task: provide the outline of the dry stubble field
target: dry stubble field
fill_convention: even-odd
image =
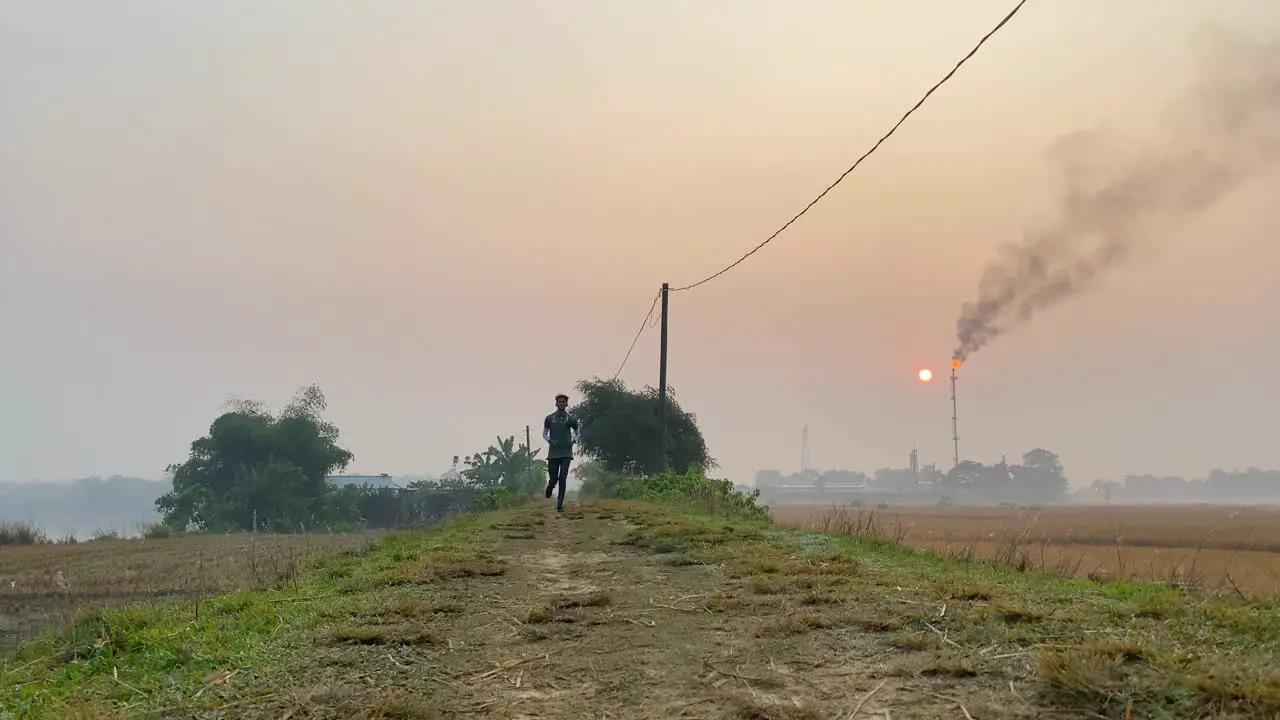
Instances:
[[[193,616],[199,599],[238,590],[273,587],[297,578],[314,553],[323,551],[364,550],[380,536],[374,533],[289,535],[243,533],[223,535],[196,535],[149,540],[137,539],[98,540],[71,544],[62,543],[0,546],[0,654],[9,651],[48,628],[65,625],[84,611],[166,597],[190,598]]]
[[[837,533],[866,535],[954,556],[998,560],[1001,565],[1029,565],[1077,577],[1168,581],[1202,591],[1264,597],[1280,596],[1280,507],[1167,506],[1071,506],[1034,509],[991,507],[911,507],[867,508],[793,505],[770,508],[779,523],[793,527]]]

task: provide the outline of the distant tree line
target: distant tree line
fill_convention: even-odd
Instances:
[[[1023,454],[1019,464],[1010,464],[1003,460],[999,463],[987,465],[971,461],[962,461],[945,475],[941,485],[942,494],[958,501],[989,503],[1055,503],[1065,501],[1068,495],[1068,482],[1058,455],[1042,448],[1035,448]]]
[[[498,438],[497,443],[464,459],[462,471],[455,468],[438,478],[423,478],[401,488],[332,485],[327,478],[346,468],[355,456],[339,444],[339,428],[323,418],[326,402],[321,390],[315,385],[302,388],[282,411],[273,414],[260,402],[238,401],[213,421],[207,434],[192,443],[187,461],[167,467],[173,488],[154,501],[164,525],[174,530],[291,532],[348,529],[356,527],[401,528],[425,525],[467,510],[495,508],[522,494],[529,494],[541,481],[546,466],[533,449],[515,446],[514,437]]]
[[[191,443],[186,461],[168,466],[164,482],[134,478],[89,478],[69,483],[0,483],[0,522],[31,524],[55,536],[172,531],[299,531],[418,527],[469,510],[495,507],[522,496],[540,495],[546,481],[546,463],[537,450],[518,445],[514,437],[499,437],[485,449],[453,459],[452,467],[441,474],[398,479],[402,487],[370,487],[330,484],[328,478],[348,468],[355,456],[340,443],[338,428],[323,417],[327,402],[319,387],[303,387],[283,409],[274,413],[259,401],[233,401],[212,422],[207,432]],[[582,420],[586,432],[573,467],[586,497],[615,495],[626,480],[659,473],[661,467],[693,477],[716,466],[693,414],[683,409],[673,394],[668,399],[665,443],[660,441],[658,392],[651,387],[631,391],[621,381],[593,379],[577,383],[578,399],[570,411]]]
[[[176,531],[259,531],[292,532],[361,527],[400,528],[423,526],[461,512],[496,508],[521,497],[539,496],[546,483],[547,464],[537,450],[516,443],[515,437],[500,437],[484,450],[454,460],[454,467],[439,476],[414,479],[405,487],[336,486],[327,479],[349,466],[355,456],[339,443],[339,428],[322,417],[327,404],[321,390],[315,385],[302,388],[281,411],[274,413],[258,401],[236,401],[213,421],[207,434],[191,443],[187,461],[167,467],[172,487],[155,501],[164,526]],[[593,379],[578,383],[579,402],[569,410],[584,423],[578,470],[586,494],[607,495],[628,478],[659,474],[663,467],[678,474],[699,473],[715,466],[694,417],[669,396],[665,427],[665,443],[661,442],[658,394],[652,387],[633,392],[619,381]]]
[[[1146,503],[1167,502],[1245,503],[1250,502],[1273,501],[1280,497],[1280,471],[1249,467],[1243,470],[1212,469],[1205,478],[1189,479],[1177,476],[1129,475],[1119,480],[1095,480],[1086,492],[1094,501],[1111,502],[1141,502]]]
[[[773,469],[757,472],[756,483],[766,501],[782,497],[783,488],[811,487],[818,499],[827,500],[868,491],[872,493],[925,496],[941,502],[953,501],[974,504],[1009,503],[1027,504],[1060,502],[1067,498],[1068,482],[1058,455],[1041,447],[1023,453],[1020,464],[1003,461],[989,465],[973,461],[963,461],[945,473],[930,465],[918,468],[882,468],[870,476],[861,471],[835,470],[821,472],[812,470],[786,475]]]
[[[1067,479],[1058,455],[1040,447],[1024,453],[1019,464],[1002,461],[989,465],[966,460],[945,473],[930,465],[918,468],[884,468],[870,474],[852,470],[808,471],[786,474],[773,470],[758,471],[755,482],[767,502],[783,496],[779,488],[812,488],[812,494],[823,500],[839,501],[859,492],[916,496],[931,501],[988,504],[1010,503],[1025,504],[1066,502],[1087,503],[1171,503],[1182,502],[1225,503],[1272,502],[1280,498],[1280,471],[1254,468],[1230,471],[1215,468],[1205,478],[1189,479],[1177,476],[1129,475],[1119,480],[1096,480],[1089,486],[1070,493]]]

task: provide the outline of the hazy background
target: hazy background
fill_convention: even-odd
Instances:
[[[589,375],[612,376],[660,282],[684,285],[719,269],[768,235],[836,177],[1009,8],[1009,0],[599,2],[587,0],[359,3],[318,0],[202,3],[0,0],[0,479],[30,479],[119,474],[159,477],[234,394],[282,405],[302,383],[319,382],[360,472],[440,472],[450,460],[540,421],[557,393]],[[1213,24],[1261,38],[1280,26],[1280,4],[1270,0],[1034,1],[858,171],[764,252],[699,290],[672,295],[670,381],[731,478],[748,483],[755,468],[797,466],[802,425],[809,424],[814,467],[902,467],[914,442],[924,461],[950,467],[950,406],[944,378],[959,312],[998,245],[1013,239],[1048,206],[1045,148],[1063,133],[1103,125],[1141,137],[1191,72],[1195,37]],[[987,462],[1040,445],[1059,453],[1074,484],[1130,472],[1200,475],[1212,467],[1277,466],[1279,260],[1280,177],[1273,172],[1188,226],[1162,252],[982,351],[964,368],[960,393],[962,455]],[[657,384],[657,331],[646,332],[622,377],[631,385]],[[940,380],[925,386],[913,379],[919,367],[933,366]]]

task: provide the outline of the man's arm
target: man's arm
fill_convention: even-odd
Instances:
[[[549,415],[544,418],[543,438],[545,442],[550,443],[551,441],[550,433],[551,423],[551,416]]]
[[[573,432],[573,442],[576,444],[580,444],[581,438],[581,428],[580,421],[576,418],[571,418],[569,425]]]

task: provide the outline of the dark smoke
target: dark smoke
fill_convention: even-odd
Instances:
[[[1027,233],[1020,242],[1006,246],[982,274],[976,300],[964,305],[957,323],[956,359],[964,360],[996,338],[1031,319],[1037,313],[1094,286],[1106,271],[1152,250],[1182,222],[1213,205],[1241,185],[1273,165],[1280,156],[1280,43],[1255,44],[1218,35],[1212,39],[1198,83],[1166,113],[1166,137],[1144,149],[1116,142],[1100,132],[1081,132],[1062,139],[1049,152],[1062,186],[1058,217],[1049,225]]]

